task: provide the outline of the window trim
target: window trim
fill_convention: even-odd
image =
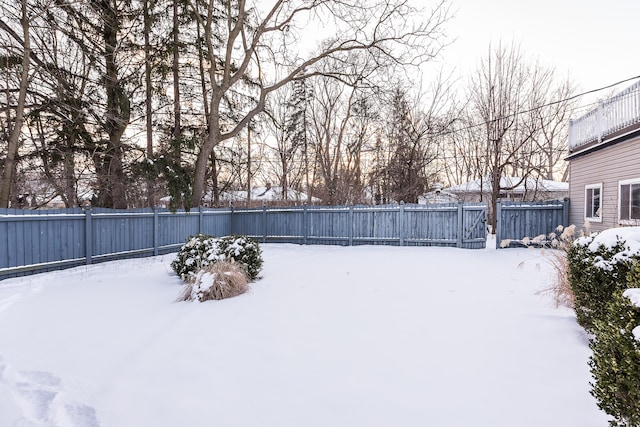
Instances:
[[[594,184],[589,184],[585,185],[584,196],[584,220],[591,222],[602,222],[603,202],[603,183],[596,183]],[[588,216],[587,207],[587,198],[588,190],[593,190],[598,188],[600,196],[600,204],[599,208],[600,212],[600,217],[592,216]]]
[[[622,213],[622,194],[621,187],[624,185],[636,184],[640,184],[640,178],[634,178],[630,179],[620,180],[618,182],[618,223],[622,225],[640,225],[640,219],[621,219]]]

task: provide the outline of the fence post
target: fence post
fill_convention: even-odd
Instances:
[[[499,197],[496,202],[496,213],[495,211],[496,219],[496,228],[494,231],[496,238],[496,249],[500,249],[500,243],[502,239],[502,232],[501,227],[502,229],[501,219],[502,211],[501,200]]]
[[[563,223],[563,227],[566,227],[570,225],[569,222],[569,207],[570,199],[566,197],[565,197],[563,201],[562,216]]]
[[[266,218],[267,214],[266,208],[266,204],[263,200],[263,206],[262,204],[263,212],[262,210],[263,230],[263,243],[265,243],[267,238],[267,222]]]
[[[154,245],[153,255],[156,256],[159,254],[158,246],[159,238],[158,234],[159,230],[159,223],[158,225],[159,220],[158,211],[157,207],[153,207],[153,247]]]
[[[202,234],[202,223],[203,215],[202,206],[199,206],[198,209],[198,234]]]
[[[348,216],[349,220],[348,225],[348,245],[351,246],[353,245],[353,236],[354,220],[354,216],[353,205],[352,202],[349,206],[349,211]]]
[[[458,249],[463,247],[464,226],[463,213],[464,215],[463,202],[459,200],[457,211],[457,245]]]
[[[92,224],[91,207],[85,207],[85,255],[86,265],[92,264]]]
[[[303,225],[302,223],[303,230],[303,245],[307,245],[307,239],[309,232],[308,228],[309,224],[308,217],[307,208],[307,204],[308,203],[304,202],[303,207]]]
[[[404,246],[404,211],[405,205],[404,201],[400,201],[399,213],[399,217],[398,221],[399,227],[399,242],[400,246]]]

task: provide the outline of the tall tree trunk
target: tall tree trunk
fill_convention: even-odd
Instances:
[[[207,165],[209,157],[216,145],[216,135],[210,133],[206,138],[198,154],[195,166],[193,186],[192,202],[192,206],[200,206],[204,194],[206,173]]]
[[[247,146],[248,150],[247,157],[247,207],[251,207],[251,129],[249,125],[247,128]]]
[[[207,87],[205,69],[205,63],[203,49],[203,45],[199,42],[198,47],[199,68],[201,87],[204,108],[205,120],[208,130],[210,121],[209,108],[209,102],[207,98]],[[220,192],[218,178],[217,157],[214,149],[212,151],[210,157],[212,171],[211,172],[212,194],[213,198],[212,203],[216,207],[219,203],[219,196]],[[199,20],[196,27],[197,29],[197,36],[198,40],[201,40],[201,23]]]
[[[173,36],[173,60],[172,64],[173,90],[174,101],[173,99],[174,116],[173,137],[175,142],[174,147],[174,160],[179,163],[180,161],[180,142],[182,134],[181,129],[181,117],[180,94],[179,53],[179,9],[178,4],[179,0],[173,0],[173,26],[172,30]]]
[[[151,48],[150,44],[151,20],[149,9],[149,4],[151,0],[143,0],[144,38],[145,66],[145,105],[146,109],[145,113],[146,117],[146,156],[149,160],[153,159],[153,131],[152,108],[152,89],[151,74],[152,70],[151,65]],[[150,176],[147,183],[147,204],[151,207],[155,205],[155,200],[154,181]]]
[[[29,21],[27,14],[27,0],[21,0],[21,6],[22,14],[21,21],[23,32],[23,49],[22,68],[19,91],[18,100],[15,117],[15,122],[10,134],[0,190],[0,207],[8,209],[12,183],[16,166],[16,157],[18,152],[19,140],[24,120],[24,113],[26,101],[26,95],[29,82],[29,72],[31,51],[30,46]]]
[[[100,4],[104,22],[103,39],[105,46],[104,56],[106,68],[105,86],[107,98],[107,107],[105,128],[109,139],[109,146],[106,153],[107,188],[100,189],[107,192],[106,198],[101,199],[105,207],[111,207],[124,210],[127,206],[125,187],[125,176],[123,166],[124,148],[122,142],[122,137],[130,119],[130,104],[118,77],[118,65],[116,57],[117,38],[120,25],[120,17],[114,0],[103,0]]]

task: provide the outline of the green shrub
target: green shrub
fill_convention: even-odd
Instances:
[[[251,280],[255,280],[261,270],[263,262],[260,248],[256,241],[245,236],[230,236],[219,238],[212,236],[199,234],[189,238],[179,251],[175,259],[171,264],[172,268],[184,281],[202,269],[219,261],[228,260],[233,260],[242,266]]]
[[[624,427],[640,427],[640,345],[638,333],[638,327],[640,323],[640,308],[631,302],[628,297],[630,292],[614,291],[613,296],[606,306],[607,310],[605,318],[594,320],[594,337],[590,344],[593,354],[590,361],[591,371],[595,380],[591,393],[597,399],[599,407],[615,419],[609,422],[611,426]],[[628,284],[633,287],[640,288],[640,263],[635,262],[635,266],[627,276]]]
[[[222,258],[218,255],[220,252],[218,239],[212,236],[202,234],[198,234],[190,237],[187,241],[180,249],[175,259],[171,264],[172,269],[184,280],[201,269]]]
[[[248,276],[251,280],[255,280],[262,268],[263,262],[261,250],[257,241],[245,236],[239,236],[233,235],[218,239],[219,253],[225,259],[229,260],[233,259],[234,261],[243,265],[246,270]]]
[[[611,245],[598,244],[594,243],[595,235],[578,239],[567,251],[568,269],[568,279],[575,298],[574,307],[578,323],[589,333],[594,333],[594,320],[606,318],[607,305],[616,291],[621,291],[627,288],[625,279],[632,264],[632,259],[621,255],[626,252],[625,242],[618,239],[615,244]]]

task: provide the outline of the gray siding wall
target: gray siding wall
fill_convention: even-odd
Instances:
[[[585,185],[602,183],[602,222],[596,222],[590,221],[589,231],[601,231],[605,229],[621,226],[619,222],[618,203],[618,182],[622,180],[640,178],[640,137],[629,141],[622,142],[576,158],[570,161],[570,213],[569,222],[581,228],[585,226]]]

